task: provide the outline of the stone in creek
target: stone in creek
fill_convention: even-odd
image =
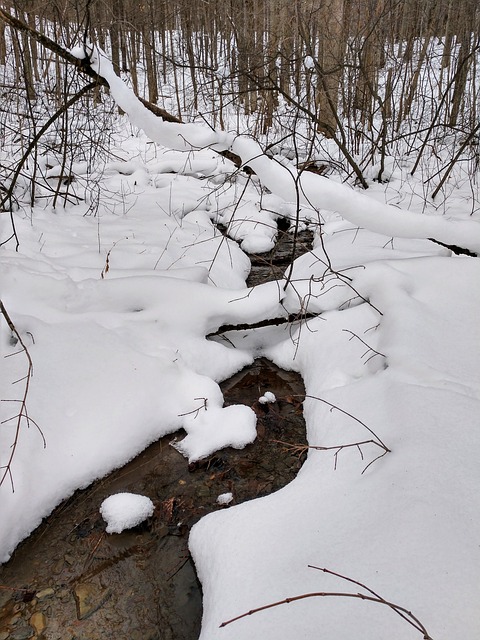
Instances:
[[[47,624],[46,616],[41,612],[36,611],[32,615],[29,621],[30,625],[34,628],[37,635],[41,635],[46,628]]]
[[[77,616],[79,620],[85,620],[102,607],[111,595],[110,589],[103,589],[96,585],[91,583],[80,583],[73,589],[73,594],[75,599],[77,611]]]
[[[35,595],[38,600],[39,600],[50,597],[51,596],[55,593],[53,588],[47,588],[37,592]]]

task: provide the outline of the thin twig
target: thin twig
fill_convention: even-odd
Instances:
[[[337,462],[338,454],[344,449],[354,447],[358,449],[362,460],[364,460],[364,456],[362,451],[361,446],[368,444],[372,444],[378,446],[383,452],[368,463],[362,471],[362,474],[376,461],[391,451],[381,444],[376,440],[370,439],[367,440],[332,446],[308,445],[298,445],[276,440],[272,440],[272,442],[280,444],[292,451],[299,456],[303,455],[308,449],[312,449],[322,451],[326,451],[331,450],[335,451],[334,458],[334,470],[337,470]]]
[[[33,363],[29,352],[23,340],[14,323],[10,317],[1,299],[0,301],[0,311],[4,318],[12,334],[16,337],[22,348],[17,354],[23,351],[27,360],[28,366],[27,373],[24,377],[17,381],[25,380],[24,392],[20,401],[20,409],[17,414],[5,422],[12,420],[16,420],[15,433],[13,442],[10,448],[10,455],[6,464],[1,467],[3,473],[0,478],[0,488],[7,477],[9,477],[13,493],[15,490],[13,478],[11,469],[13,460],[18,446],[22,421],[25,418],[28,428],[32,424],[36,427],[42,437],[44,448],[46,447],[46,441],[43,433],[36,421],[29,417],[27,406],[27,398],[33,373]]]
[[[297,397],[313,399],[317,400],[329,406],[333,410],[337,410],[349,417],[358,423],[366,429],[378,442],[387,452],[392,452],[390,450],[376,433],[362,421],[358,418],[352,414],[336,405],[320,397],[307,394],[305,396],[297,394],[290,397]]]
[[[395,603],[388,601],[365,585],[355,580],[324,568],[307,565],[311,568],[317,569],[340,578],[357,585],[368,591],[372,595],[366,595],[362,593],[336,592],[327,592],[329,591],[307,593],[291,597],[252,609],[227,621],[222,622],[219,626],[221,628],[241,619],[262,611],[282,605],[309,598],[316,597],[329,597],[352,598],[376,603],[384,605],[390,608],[409,624],[423,634],[424,640],[433,640],[424,626],[412,612],[405,608]]]
[[[362,338],[352,331],[347,329],[343,329],[344,332],[351,334],[351,336],[350,340],[354,339],[352,338],[356,338],[365,346],[366,346],[369,351],[373,352],[373,355],[378,355],[383,357],[386,358],[385,354],[382,353],[378,351],[372,347],[362,339]],[[367,352],[361,357],[363,357],[369,352]]]
[[[319,567],[312,565],[308,565],[308,567],[314,569],[319,570],[327,574],[335,576],[352,583],[357,585],[363,588],[376,597],[383,600],[383,599],[380,595],[364,584],[360,582],[336,572],[333,571],[326,568]],[[420,621],[410,612],[412,611],[407,611],[407,615],[419,626],[415,628],[417,628],[424,633],[424,639],[428,640],[430,637],[427,631]],[[412,624],[411,620],[410,620],[401,612],[406,610],[402,608],[397,606],[393,608],[398,614],[408,622]],[[384,602],[388,605],[387,601]]]

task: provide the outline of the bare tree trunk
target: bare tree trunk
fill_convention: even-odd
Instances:
[[[343,21],[344,4],[343,0],[326,0],[321,3],[318,18],[321,29],[319,33],[319,43],[316,103],[319,124],[318,131],[331,138],[331,131],[337,128],[337,118],[340,82],[343,72],[343,64],[345,52]]]
[[[469,32],[461,34],[459,52],[458,54],[454,88],[449,121],[449,126],[454,127],[457,125],[463,102],[468,73],[471,65],[472,58],[470,49],[471,43],[471,34]]]

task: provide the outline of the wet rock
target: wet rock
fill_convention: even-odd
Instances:
[[[35,632],[33,628],[29,625],[22,625],[17,626],[9,635],[9,640],[28,640],[34,636]]]
[[[105,604],[111,595],[110,589],[103,589],[92,583],[80,583],[75,586],[73,593],[75,599],[77,610],[77,616],[79,620],[84,620],[88,618]]]
[[[59,600],[63,603],[70,601],[71,597],[71,593],[68,589],[64,588],[63,588],[58,592],[57,596]]]
[[[64,563],[63,559],[58,559],[60,560],[57,560],[52,569],[53,574],[57,575],[61,573],[62,572],[64,567]]]
[[[36,611],[32,614],[29,621],[30,625],[34,628],[36,634],[41,635],[45,629],[47,625],[47,620],[45,615],[41,612]]]
[[[37,592],[35,595],[38,600],[46,599],[47,598],[53,596],[55,592],[53,588],[47,588]]]

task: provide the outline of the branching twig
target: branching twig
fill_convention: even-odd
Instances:
[[[411,611],[395,603],[388,601],[360,582],[327,569],[308,565],[311,568],[317,569],[326,573],[332,575],[359,586],[372,595],[366,595],[362,593],[336,592],[319,592],[307,593],[291,597],[256,608],[223,622],[219,626],[222,628],[232,623],[250,615],[285,604],[288,604],[296,601],[314,597],[329,597],[352,598],[359,599],[384,605],[391,609],[410,625],[423,634],[424,640],[433,640],[425,627]]]
[[[46,441],[43,433],[38,423],[29,416],[27,406],[27,399],[30,386],[30,382],[33,376],[33,363],[29,352],[19,332],[10,317],[2,301],[0,299],[0,311],[4,318],[10,330],[22,347],[16,354],[24,352],[28,363],[27,375],[14,382],[19,382],[25,380],[25,385],[22,397],[18,402],[20,403],[20,409],[16,415],[3,421],[2,424],[15,420],[16,422],[14,439],[12,444],[9,458],[6,464],[0,467],[0,487],[4,482],[7,477],[9,477],[13,493],[15,490],[11,467],[18,446],[22,421],[24,418],[28,428],[31,424],[36,427],[42,437],[44,448],[46,447]]]
[[[373,354],[367,359],[366,363],[367,362],[376,355],[386,358],[385,354],[382,353],[378,351],[365,342],[362,338],[352,331],[347,329],[343,329],[344,332],[351,334],[351,336],[350,340],[354,339],[352,338],[357,338],[363,345],[367,347],[368,351],[363,354],[362,359],[370,350]]]
[[[317,400],[327,405],[333,410],[337,410],[349,417],[358,423],[366,429],[374,438],[379,444],[382,447],[387,451],[385,452],[392,452],[390,450],[376,433],[362,421],[349,412],[326,400],[322,398],[308,394],[304,396],[303,395],[293,396],[291,397],[299,397],[312,399]]]
[[[299,445],[276,440],[272,440],[272,442],[280,444],[286,448],[301,456],[309,449],[324,451],[332,450],[335,451],[334,458],[334,470],[337,469],[338,454],[344,449],[354,447],[358,449],[362,460],[364,460],[364,456],[362,451],[361,446],[368,444],[372,444],[382,449],[383,453],[380,454],[367,464],[362,471],[362,474],[376,461],[391,451],[381,444],[376,440],[370,439],[367,440],[332,446],[308,445]]]
[[[320,401],[330,407],[332,411],[337,410],[355,421],[367,430],[373,437],[372,439],[337,445],[328,446],[314,445],[297,445],[276,440],[272,440],[291,449],[300,456],[305,453],[308,449],[323,450],[334,450],[335,471],[337,467],[337,461],[338,455],[343,449],[347,448],[356,447],[359,451],[362,461],[364,458],[361,446],[368,444],[373,444],[383,450],[382,453],[369,462],[362,471],[362,474],[375,462],[391,451],[376,433],[361,420],[352,414],[332,403],[320,397],[307,394],[297,395],[296,394],[289,397],[297,397],[302,399],[308,398]]]
[[[177,415],[180,417],[195,414],[195,419],[198,415],[199,413],[203,408],[206,412],[207,411],[207,407],[208,399],[206,398],[194,398],[194,400],[202,400],[203,402],[201,406],[194,409],[190,411],[183,413]]]

